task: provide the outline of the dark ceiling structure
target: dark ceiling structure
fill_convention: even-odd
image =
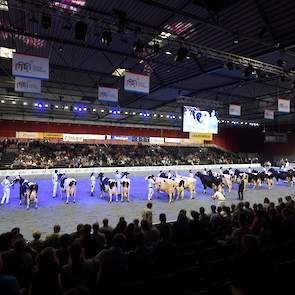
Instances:
[[[0,96],[4,103],[0,103],[0,110],[2,118],[17,116],[49,117],[53,118],[80,119],[103,122],[118,122],[124,124],[147,123],[147,119],[138,115],[142,112],[151,114],[148,119],[149,125],[180,126],[182,105],[179,101],[179,97],[184,97],[204,108],[218,103],[217,109],[221,118],[229,119],[228,106],[232,102],[242,106],[242,120],[262,122],[265,109],[277,110],[277,97],[285,97],[291,100],[291,114],[276,114],[276,122],[294,121],[295,102],[294,95],[295,89],[294,76],[290,75],[295,69],[295,0],[274,1],[264,0],[232,1],[190,0],[130,0],[126,1],[110,0],[59,0],[54,1],[32,0],[9,0],[0,2],[0,46],[14,49],[18,52],[48,57],[50,61],[50,77],[48,81],[42,81],[42,96],[14,93],[14,78],[11,74],[11,58],[0,58]],[[150,75],[150,93],[146,95],[124,92],[123,87],[123,77],[120,69]],[[119,88],[119,106],[102,104],[97,98],[97,85],[111,86]],[[233,62],[229,55],[235,55],[278,67],[283,74],[277,74],[237,62]],[[77,117],[72,111],[73,105],[82,104],[87,110],[84,116]],[[46,112],[38,113],[34,107],[41,100],[50,106]],[[211,54],[212,50],[223,54],[221,59]],[[120,110],[120,114],[114,115],[108,111],[115,108]],[[197,48],[209,48],[203,50]]]

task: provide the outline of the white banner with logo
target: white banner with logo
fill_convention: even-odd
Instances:
[[[147,94],[149,93],[150,83],[150,77],[147,75],[138,74],[130,72],[126,72],[125,74],[124,81],[124,89],[127,91],[142,93]]]
[[[267,119],[274,120],[274,110],[265,110],[264,114],[264,118]]]
[[[12,74],[15,76],[25,77],[30,78],[34,78],[48,80],[49,78],[49,59],[47,58],[40,57],[23,54],[15,53],[13,53],[12,66]]]
[[[115,102],[117,103],[118,101],[118,89],[116,88],[107,87],[103,87],[99,86],[98,89],[98,99],[102,101]]]
[[[63,134],[63,141],[68,142],[83,142],[83,140],[105,140],[105,135],[86,134]]]
[[[237,116],[241,116],[241,107],[240,105],[230,104],[229,107],[229,115]]]
[[[286,99],[279,98],[278,101],[278,111],[280,112],[284,112],[289,113],[290,111],[290,100]]]
[[[18,92],[38,93],[41,93],[41,80],[37,79],[26,78],[22,77],[15,77],[15,91]]]
[[[153,144],[163,144],[164,142],[164,138],[162,137],[150,137],[149,140],[150,143]]]

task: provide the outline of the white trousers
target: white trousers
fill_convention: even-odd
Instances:
[[[148,190],[148,200],[151,200],[154,192],[153,187],[149,187]]]
[[[10,189],[8,188],[9,189],[4,189],[3,192],[3,196],[1,200],[1,204],[4,204],[5,200],[7,205],[8,201],[9,203],[10,193]]]
[[[117,194],[121,194],[121,184],[119,180],[117,183]]]
[[[56,197],[57,188],[58,186],[58,182],[53,182],[53,189],[52,196],[55,197]]]
[[[93,193],[95,188],[95,182],[91,182],[91,193]]]

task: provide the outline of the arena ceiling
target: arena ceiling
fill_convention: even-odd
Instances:
[[[277,97],[281,96],[291,98],[291,109],[294,113],[294,79],[270,73],[249,73],[245,75],[245,67],[222,60],[215,59],[203,52],[192,52],[191,46],[198,45],[258,60],[269,64],[278,65],[287,73],[295,69],[295,2],[291,0],[274,1],[262,0],[235,1],[231,0],[218,1],[208,0],[172,0],[168,1],[152,0],[130,0],[126,1],[110,0],[59,0],[54,1],[32,0],[0,0],[0,41],[1,47],[13,48],[18,52],[50,57],[50,80],[42,82],[42,95],[21,95],[14,92],[14,79],[11,74],[11,58],[0,58],[0,96],[6,101],[0,105],[2,118],[21,116],[46,117],[61,119],[85,119],[95,121],[113,121],[126,124],[141,123],[156,125],[179,126],[182,105],[176,101],[179,96],[191,97],[193,101],[204,100],[204,109],[219,102],[218,110],[222,118],[228,118],[228,103],[237,103],[242,105],[242,120],[263,121],[264,109],[276,109]],[[118,73],[118,69],[124,69],[135,72],[149,74],[151,79],[150,93],[146,95],[132,94],[123,91],[123,77],[112,73]],[[112,105],[104,105],[97,100],[97,84],[120,88],[119,105],[122,111],[119,115],[109,114],[108,110],[117,107]],[[88,25],[84,40],[77,40],[76,27],[78,21]],[[64,109],[65,105],[71,106],[81,104],[87,108],[86,114],[77,116],[71,109]],[[33,105],[41,99],[53,107],[41,113]],[[293,114],[282,115],[276,114],[276,121],[286,120],[290,122],[295,119]],[[179,47],[185,47],[188,53],[181,57],[182,61],[175,61]],[[111,33],[111,41],[107,44],[101,41],[106,31]],[[139,112],[148,112],[157,116],[146,119],[139,116]],[[155,39],[160,47],[154,47]],[[105,107],[105,113],[97,112]],[[175,120],[171,120],[170,116],[175,114]]]

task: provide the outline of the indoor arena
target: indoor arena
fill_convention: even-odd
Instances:
[[[104,293],[148,294],[152,292],[189,295],[234,295],[293,294],[292,271],[295,266],[295,54],[295,2],[291,0],[272,1],[148,0],[55,0],[0,0],[0,295],[95,295]]]

